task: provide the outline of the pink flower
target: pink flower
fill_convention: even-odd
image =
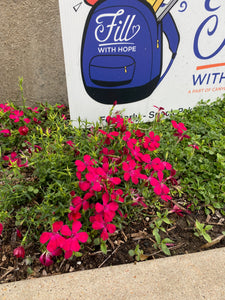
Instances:
[[[136,190],[132,189],[131,190],[131,196],[133,201],[134,202],[130,205],[135,206],[139,204],[143,206],[145,208],[149,207],[145,204],[144,200],[145,200],[143,196],[140,196]]]
[[[3,156],[3,160],[8,161],[9,161],[9,164],[7,165],[12,166],[12,163],[15,162],[16,162],[17,166],[20,167],[28,167],[28,163],[27,159],[26,161],[23,165],[21,162],[21,158],[17,158],[17,156],[16,158],[17,154],[16,152],[12,152],[10,155],[10,157],[8,156]]]
[[[150,183],[154,188],[154,190],[155,194],[160,196],[163,200],[167,201],[172,199],[172,197],[168,195],[169,191],[170,191],[168,187],[163,183],[163,172],[161,171],[159,171],[157,172],[159,180],[151,176]]]
[[[130,160],[128,163],[124,162],[122,163],[122,167],[125,172],[124,173],[124,180],[127,181],[131,178],[131,179],[134,184],[138,184],[139,180],[139,178],[142,179],[147,179],[147,176],[144,175],[140,173],[140,168],[135,169],[136,165],[136,162],[134,160]]]
[[[92,219],[94,220],[92,226],[94,230],[100,230],[102,229],[101,237],[103,240],[107,240],[108,238],[108,232],[112,234],[113,233],[116,231],[116,226],[113,224],[107,223],[105,220],[104,221],[102,216],[98,214]]]
[[[40,257],[39,260],[41,263],[43,265],[47,267],[53,264],[53,260],[52,259],[53,257],[50,252],[45,253],[47,252],[43,253]]]
[[[36,113],[39,113],[38,108],[39,107],[34,107],[33,109],[30,107],[28,107],[26,108]]]
[[[78,212],[80,209],[82,205],[85,212],[89,207],[89,205],[88,201],[85,200],[78,196],[72,199],[72,203],[77,210]]]
[[[24,122],[28,124],[29,123],[32,121],[28,118],[24,118]]]
[[[185,123],[177,123],[176,121],[172,120],[171,122],[173,127],[176,129],[178,133],[183,134],[183,132],[187,130],[187,129],[184,124]]]
[[[1,222],[0,224],[0,235],[1,235],[3,230],[3,226]]]
[[[64,225],[61,230],[61,233],[65,236],[71,236],[67,239],[65,239],[63,244],[62,247],[65,251],[65,258],[67,259],[71,257],[73,253],[73,252],[77,252],[80,250],[80,246],[79,242],[85,243],[86,242],[88,238],[88,234],[85,232],[77,232],[81,229],[82,225],[81,222],[77,221],[74,221],[72,225],[72,232],[70,229],[68,225]]]
[[[9,116],[9,118],[14,120],[15,124],[17,122],[19,122],[21,115],[22,117],[24,113],[22,112],[24,111],[15,110],[13,111],[12,112]]]
[[[77,169],[79,172],[83,172],[88,166],[93,166],[95,163],[96,162],[92,159],[91,159],[90,155],[84,155],[83,160],[85,161],[83,162],[80,160],[76,160],[75,163],[76,167],[77,165]]]
[[[171,211],[170,209],[170,213],[175,213],[180,216],[183,217],[185,213],[186,214],[188,214],[192,213],[188,210],[185,210],[181,209],[176,205],[174,205],[172,209]]]
[[[40,121],[36,118],[34,116],[33,121],[37,124],[41,124],[41,121]]]
[[[24,250],[23,246],[18,246],[20,247],[15,248],[13,252],[13,255],[17,257],[18,258],[24,258],[25,254],[25,250]]]
[[[99,128],[99,132],[103,134],[104,135],[106,135],[106,139],[104,143],[108,145],[110,144],[110,140],[114,140],[114,136],[115,137],[119,135],[119,132],[116,132],[116,131],[108,133],[100,129]]]
[[[22,237],[22,235],[19,229],[16,229],[16,231],[17,237],[21,239]]]
[[[7,103],[5,104],[0,104],[0,110],[4,111],[2,112],[13,111],[13,108],[8,105],[10,104]]]
[[[63,105],[57,105],[57,108],[61,109],[59,108],[64,108],[66,106],[62,104]]]
[[[97,213],[103,213],[104,219],[107,222],[111,222],[113,219],[115,215],[115,213],[118,209],[119,207],[118,203],[114,202],[109,202],[109,195],[108,193],[104,193],[102,197],[103,203],[104,204],[100,204],[99,202],[96,203],[95,208]]]
[[[101,180],[101,176],[98,175],[97,170],[91,167],[89,169],[88,167],[89,173],[86,174],[85,177],[87,181],[90,185],[91,190],[98,192],[100,192],[102,189]]]
[[[70,140],[66,141],[66,142],[69,146],[73,148],[75,144],[73,144],[75,143]]]
[[[153,131],[152,130],[149,134],[149,137],[147,136],[144,137],[144,141],[143,146],[144,148],[150,150],[148,151],[153,151],[157,149],[160,145],[159,140],[160,142],[160,137],[159,135],[155,135]]]
[[[4,137],[8,137],[11,136],[11,131],[8,129],[2,129],[4,130],[0,130],[0,133],[4,133],[3,134]]]
[[[29,128],[25,126],[21,126],[21,128],[20,126],[18,130],[20,134],[20,135],[25,136],[28,134]]]
[[[54,251],[59,247],[61,247],[64,242],[65,239],[58,233],[61,228],[62,228],[63,224],[63,222],[62,221],[58,221],[54,223],[53,222],[52,228],[53,226],[53,232],[43,232],[40,238],[40,243],[45,244],[48,240],[49,242],[47,246],[47,250],[50,252],[52,252]]]
[[[61,255],[62,251],[62,249],[61,248],[57,248],[56,250],[52,252],[47,252],[49,251],[44,252],[40,257],[39,260],[43,265],[47,267],[53,264],[53,260],[52,260],[54,256],[58,256]]]
[[[192,149],[195,149],[199,150],[199,147],[198,146],[194,144],[191,144],[187,146],[194,148]]]

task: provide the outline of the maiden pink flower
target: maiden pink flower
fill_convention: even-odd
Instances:
[[[80,250],[80,246],[79,242],[84,243],[86,242],[88,238],[88,234],[85,232],[77,232],[81,229],[82,225],[81,222],[77,221],[74,221],[72,225],[72,229],[71,231],[68,225],[63,225],[62,229],[61,230],[61,234],[65,236],[69,236],[69,238],[64,240],[62,247],[65,251],[65,258],[67,259],[71,257],[73,253],[73,252],[77,252]]]
[[[41,121],[40,121],[36,118],[34,116],[33,121],[37,124],[41,124]]]
[[[57,248],[56,250],[52,252],[48,252],[48,251],[45,252],[40,256],[39,260],[41,263],[43,265],[47,267],[53,264],[53,258],[54,256],[58,256],[61,255],[62,251],[62,249],[61,248]]]
[[[53,231],[54,232],[43,232],[40,238],[40,243],[45,244],[48,240],[49,242],[46,249],[50,252],[51,252],[55,251],[57,248],[61,248],[62,244],[63,244],[65,239],[58,233],[62,227],[63,226],[63,222],[61,221],[57,221],[52,225]]]
[[[183,134],[183,132],[187,130],[187,129],[184,124],[185,123],[177,123],[176,121],[172,120],[171,122],[173,127],[176,129],[178,133]]]
[[[131,179],[134,184],[138,184],[139,182],[139,178],[142,179],[147,179],[147,176],[140,173],[140,168],[136,168],[136,162],[134,160],[130,160],[128,163],[124,162],[122,163],[122,167],[124,171],[124,180],[127,181],[131,178]]]
[[[20,134],[20,135],[25,136],[28,134],[29,128],[25,126],[21,126],[21,128],[20,126],[18,130]]]
[[[0,130],[0,133],[4,133],[3,134],[4,137],[8,137],[11,136],[11,131],[8,129],[2,129],[4,130]]]
[[[47,267],[53,264],[53,260],[52,259],[53,257],[51,253],[50,252],[46,252],[44,253],[40,256],[39,260],[41,263],[43,265]]]
[[[115,137],[119,135],[119,132],[116,132],[116,131],[108,133],[100,129],[99,128],[99,132],[106,136],[106,139],[104,143],[108,145],[110,144],[110,140],[114,140],[114,136]]]
[[[149,132],[149,137],[147,136],[144,137],[143,147],[146,149],[150,150],[148,151],[153,151],[157,149],[160,145],[159,140],[160,142],[160,137],[159,135],[155,135],[153,131]]]
[[[192,149],[195,149],[199,150],[199,147],[198,146],[194,144],[191,144],[187,146],[194,148]]]
[[[19,229],[16,229],[16,233],[18,238],[22,239],[22,235]]]
[[[1,235],[3,230],[3,226],[1,222],[0,224],[0,235]]]
[[[32,121],[28,118],[24,118],[24,122],[28,124]]]
[[[98,202],[96,203],[95,208],[97,213],[103,213],[104,219],[107,222],[111,222],[113,219],[115,215],[115,213],[118,209],[119,207],[118,203],[114,202],[109,202],[109,195],[108,193],[104,193],[102,197],[103,204],[101,204]]]
[[[163,172],[161,171],[159,171],[157,172],[159,180],[153,177],[150,178],[150,184],[154,187],[154,191],[156,195],[159,195],[163,200],[167,201],[172,199],[172,197],[168,195],[169,191],[170,191],[168,187],[163,183]]]
[[[89,208],[89,204],[88,201],[85,200],[78,196],[76,196],[76,197],[72,199],[72,203],[77,210],[78,212],[83,205],[84,212],[85,211]]]
[[[18,258],[24,258],[25,254],[25,250],[24,250],[23,246],[18,246],[20,247],[15,248],[13,252],[13,255],[17,257]]]
[[[96,163],[93,159],[91,159],[90,155],[84,155],[83,160],[85,161],[83,162],[80,160],[76,160],[75,162],[76,167],[77,165],[77,169],[79,172],[83,172],[87,167],[92,166]]]
[[[13,110],[9,116],[10,119],[14,120],[15,123],[19,122],[21,115],[22,117],[24,113],[22,112],[24,111],[14,110],[14,112]]]
[[[32,107],[28,107],[26,108],[34,112],[35,113],[39,113],[38,108],[39,107],[30,108]]]
[[[116,230],[116,226],[114,224],[108,223],[104,220],[102,216],[99,214],[92,218],[93,222],[92,227],[94,230],[102,230],[101,237],[103,240],[107,240],[109,236],[108,237],[108,233],[114,233]]]

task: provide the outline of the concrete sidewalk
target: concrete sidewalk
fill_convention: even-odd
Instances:
[[[100,300],[119,299],[158,299],[162,300],[189,299],[225,300],[225,248],[222,248],[198,253],[172,257],[125,265],[109,267],[60,275],[45,277],[12,283],[2,284],[0,287],[0,300],[32,300],[36,299],[40,300],[44,299],[49,300],[96,299]]]

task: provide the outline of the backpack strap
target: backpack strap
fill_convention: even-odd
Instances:
[[[167,13],[161,22],[162,24],[162,30],[165,34],[167,38],[169,45],[169,47],[172,53],[172,56],[170,62],[167,67],[165,71],[160,78],[158,84],[161,82],[168,72],[171,67],[176,56],[179,43],[180,40],[179,33],[176,26],[174,21],[170,13]]]

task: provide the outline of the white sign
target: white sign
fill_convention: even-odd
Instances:
[[[168,1],[158,0],[88,0],[84,1],[76,0],[59,0],[63,42],[66,73],[68,94],[71,119],[75,121],[78,117],[94,122],[100,118],[105,119],[114,101],[118,104],[117,109],[121,110],[125,109],[125,115],[130,116],[142,115],[145,121],[153,120],[156,110],[153,106],[164,107],[165,111],[180,110],[193,107],[200,100],[215,99],[225,93],[225,0],[198,0],[190,1],[172,0]]]

